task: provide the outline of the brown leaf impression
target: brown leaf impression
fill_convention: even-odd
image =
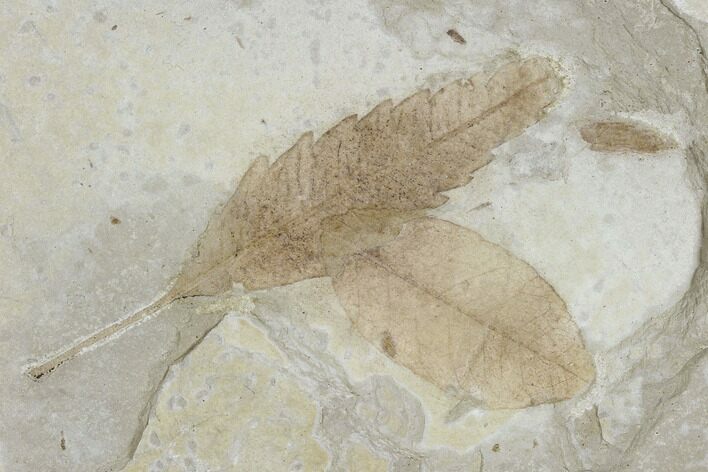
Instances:
[[[601,121],[585,125],[580,130],[581,138],[587,142],[592,150],[617,153],[622,152],[647,153],[651,154],[675,148],[677,144],[673,139],[644,124],[628,121]]]
[[[462,394],[481,398],[491,408],[516,407],[568,398],[592,381],[593,369],[576,328],[557,294],[531,267],[470,231],[449,223],[424,218],[424,210],[441,206],[448,198],[440,193],[468,183],[473,172],[490,162],[491,150],[540,120],[562,90],[562,81],[549,59],[533,58],[513,61],[490,73],[481,73],[449,85],[434,94],[424,89],[395,106],[387,99],[362,118],[348,116],[316,140],[307,132],[271,165],[264,156],[253,162],[234,194],[211,220],[169,291],[151,305],[107,327],[28,371],[37,380],[63,363],[179,299],[222,294],[239,282],[248,290],[271,288],[315,277],[332,276],[334,288],[357,330],[402,365],[441,388],[453,387]]]
[[[489,408],[516,408],[566,399],[587,386],[594,376],[593,365],[564,303],[549,284],[530,266],[501,247],[483,239],[479,234],[446,221],[429,218],[418,218],[404,225],[397,237],[388,243],[349,256],[341,271],[333,275],[333,286],[356,330],[369,340],[380,345],[385,353],[421,377],[446,390],[476,399]]]

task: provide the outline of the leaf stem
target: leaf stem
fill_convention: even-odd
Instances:
[[[83,339],[71,347],[36,365],[28,369],[26,373],[34,380],[39,380],[46,375],[52,372],[66,362],[85,353],[85,352],[103,344],[115,336],[121,334],[134,326],[138,324],[172,303],[179,298],[171,291],[166,294],[154,302],[127,317],[117,321],[99,330],[93,334]]]

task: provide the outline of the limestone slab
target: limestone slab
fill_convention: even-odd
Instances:
[[[708,145],[707,8],[697,0],[569,1],[354,0],[331,2],[300,0],[198,1],[184,3],[65,0],[0,3],[0,345],[0,471],[240,470],[539,471],[574,470],[705,470],[705,360],[708,283],[703,226]],[[156,299],[167,289],[209,220],[260,154],[275,159],[311,129],[317,137],[349,114],[364,115],[386,98],[397,102],[422,89],[432,89],[530,55],[554,60],[563,74],[564,91],[544,119],[493,151],[494,159],[462,187],[446,192],[446,204],[426,214],[474,231],[533,267],[563,300],[593,359],[597,377],[589,388],[567,401],[519,409],[492,410],[439,388],[399,364],[357,332],[326,276],[250,293],[238,285],[222,296],[183,299],[129,330],[81,354],[36,382],[26,370]],[[580,131],[592,122],[628,121],[659,132],[674,144],[657,152],[593,150]]]

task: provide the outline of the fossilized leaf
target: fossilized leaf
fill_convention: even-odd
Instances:
[[[590,144],[591,150],[610,152],[623,152],[654,153],[676,147],[675,141],[654,129],[636,122],[620,121],[606,121],[592,123],[581,128],[580,132],[583,139]]]
[[[489,151],[539,120],[561,90],[561,80],[548,60],[538,58],[507,64],[492,74],[477,75],[466,81],[454,82],[433,95],[425,89],[395,106],[385,100],[359,121],[355,116],[346,118],[315,141],[311,133],[306,134],[269,167],[265,158],[256,161],[220,214],[215,217],[200,241],[197,254],[186,266],[174,289],[180,295],[217,293],[232,282],[241,282],[249,289],[272,287],[326,274],[320,243],[322,221],[355,209],[379,209],[409,211],[437,207],[447,200],[440,192],[468,183],[471,173],[490,161]]]
[[[489,242],[473,231],[442,220],[420,218],[404,224],[398,237],[383,245],[350,256],[340,272],[332,275],[334,288],[355,329],[396,361],[444,390],[452,390],[462,397],[471,396],[480,400],[489,408],[514,408],[567,399],[586,387],[594,378],[593,362],[562,300],[548,283],[530,266],[499,246]]]
[[[353,210],[341,215],[334,216],[323,221],[321,240],[323,260],[327,274],[338,274],[350,256],[372,248],[386,244],[398,236],[403,225],[407,222],[424,216],[424,211],[413,211],[403,212],[392,210]]]
[[[235,193],[212,219],[170,290],[154,304],[107,327],[30,371],[31,375],[38,378],[98,342],[134,324],[179,298],[223,293],[234,283],[242,283],[248,289],[268,288],[328,274],[321,244],[323,224],[352,210],[379,210],[390,213],[411,212],[437,207],[447,200],[440,192],[468,183],[473,172],[488,163],[491,157],[490,150],[537,122],[561,92],[562,81],[551,62],[541,57],[509,62],[492,73],[484,73],[451,84],[432,95],[427,89],[414,94],[395,107],[390,100],[381,103],[359,121],[355,115],[344,119],[316,140],[308,132],[270,166],[265,156],[256,160],[242,179]]]

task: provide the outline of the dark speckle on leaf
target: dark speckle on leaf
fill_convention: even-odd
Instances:
[[[381,341],[381,345],[383,350],[389,357],[394,358],[396,355],[396,345],[389,331],[384,331],[383,337]]]

